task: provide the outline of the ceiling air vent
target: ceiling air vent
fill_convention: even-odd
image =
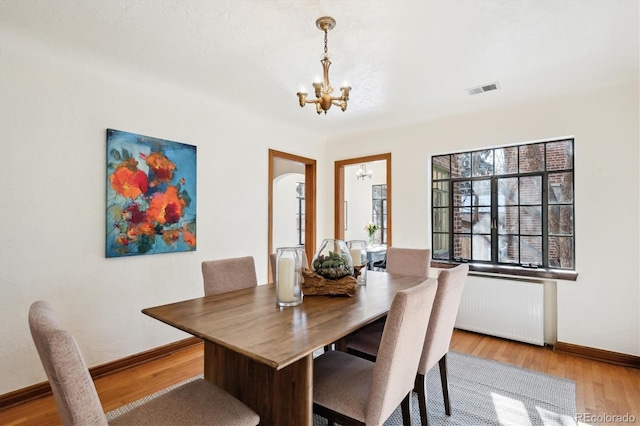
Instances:
[[[499,83],[497,81],[492,83],[491,83],[466,89],[465,89],[468,94],[470,95],[474,95],[482,93],[499,89],[500,87]]]

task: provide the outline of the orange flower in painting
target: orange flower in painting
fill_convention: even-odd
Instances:
[[[159,182],[167,182],[171,180],[173,176],[173,172],[177,169],[174,163],[162,154],[158,152],[153,152],[146,157],[146,163],[152,172],[155,178]]]
[[[141,234],[148,235],[153,235],[155,232],[154,227],[152,223],[140,223],[142,224],[138,225],[138,229]]]
[[[175,243],[180,237],[180,233],[181,232],[176,229],[169,229],[162,234],[162,238],[167,245],[169,245]]]
[[[134,225],[131,225],[127,230],[127,237],[128,237],[130,241],[135,241],[138,237],[140,235],[140,231],[138,227]]]
[[[146,210],[148,219],[162,225],[166,224],[177,223],[182,216],[184,207],[186,203],[178,197],[178,192],[176,186],[168,186],[166,192],[154,194],[149,204],[149,208]]]
[[[195,247],[196,245],[196,237],[192,232],[188,231],[187,226],[185,223],[183,226],[182,233],[182,237],[185,243],[191,247]]]
[[[125,246],[129,244],[129,239],[126,234],[119,234],[116,240],[118,244]]]
[[[148,187],[148,182],[147,175],[142,171],[137,168],[137,162],[132,157],[119,165],[109,178],[111,186],[115,192],[125,197],[134,199],[147,191]]]

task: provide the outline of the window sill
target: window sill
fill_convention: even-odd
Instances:
[[[498,265],[477,264],[469,262],[469,271],[501,274],[515,276],[520,276],[573,281],[577,281],[578,273],[574,271],[551,269],[542,269],[515,267]],[[431,267],[445,269],[453,268],[461,263],[450,262],[432,259],[431,263]]]

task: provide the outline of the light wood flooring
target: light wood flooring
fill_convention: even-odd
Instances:
[[[635,415],[636,423],[640,425],[640,370],[628,368],[558,353],[547,348],[456,330],[452,339],[451,350],[514,365],[576,381],[577,385],[576,401],[577,413],[588,413],[594,415]],[[105,411],[109,411],[203,372],[203,345],[196,345],[154,361],[95,380],[96,387]],[[49,396],[0,411],[0,425],[60,425],[53,397]]]

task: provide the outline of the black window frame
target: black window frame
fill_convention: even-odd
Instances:
[[[296,182],[296,201],[297,205],[296,220],[296,231],[298,238],[298,245],[303,246],[305,245],[305,207],[305,182]]]
[[[377,184],[372,186],[372,222],[378,225],[379,228],[375,235],[379,237],[379,244],[383,245],[387,243],[387,228],[385,225],[387,221],[387,184]],[[380,215],[376,214],[376,205],[379,210],[381,213]],[[379,187],[379,191],[375,189]],[[377,194],[381,194],[378,198]]]
[[[576,262],[575,205],[575,138],[563,138],[530,143],[435,155],[431,156],[431,220],[432,260],[437,263],[469,263],[481,267],[494,267],[497,273],[502,266],[514,270],[540,269],[545,270],[575,271]],[[523,231],[523,220],[520,215],[517,220],[518,230],[514,233],[499,232],[499,228],[505,221],[506,214],[498,221],[500,212],[515,207],[519,213],[528,209],[540,210],[540,232],[532,236]],[[504,179],[518,179],[517,204],[499,204],[498,185]],[[535,237],[541,239],[541,262],[522,262],[522,236],[531,241]],[[521,203],[520,197],[523,192],[521,184],[522,179],[540,179],[540,203]],[[474,224],[472,216],[474,207],[478,209],[489,207],[490,231],[473,233]],[[490,260],[474,260],[473,244],[474,236],[485,236],[490,243]],[[505,241],[508,237],[518,240],[518,257],[516,262],[511,259],[504,261],[499,250],[500,241]],[[515,149],[517,162],[514,170],[497,172],[496,154],[500,151],[502,160],[507,152],[513,153]],[[469,235],[469,258],[456,257],[455,240],[457,235]],[[474,183],[489,180],[490,197],[485,190],[483,201],[474,206],[472,199],[478,199],[473,189]],[[523,152],[531,152],[541,147],[542,162],[538,159],[533,170],[522,170],[525,160],[530,167],[532,161],[529,156],[523,159]],[[554,148],[564,146],[566,154],[565,166],[561,167],[553,161]],[[564,193],[557,194],[555,189],[559,178],[570,187],[570,201],[562,200]],[[468,231],[460,232],[461,212],[468,208]],[[463,202],[455,199],[454,187],[456,183],[460,189],[462,184],[469,187],[457,191],[458,197],[466,193],[470,200]],[[571,253],[567,265],[561,265],[560,255],[560,251]],[[459,176],[454,173],[454,163],[461,166],[462,171]],[[550,226],[550,208],[557,209],[553,216],[554,223]],[[501,167],[514,166],[514,158],[509,162],[503,161]],[[454,211],[458,213],[458,229],[455,229]],[[562,213],[562,219],[570,218],[570,222],[559,220]],[[550,257],[550,245],[553,253],[557,258]],[[478,160],[484,156],[492,161]],[[548,150],[549,144],[558,144]],[[569,232],[559,230],[569,228]]]

